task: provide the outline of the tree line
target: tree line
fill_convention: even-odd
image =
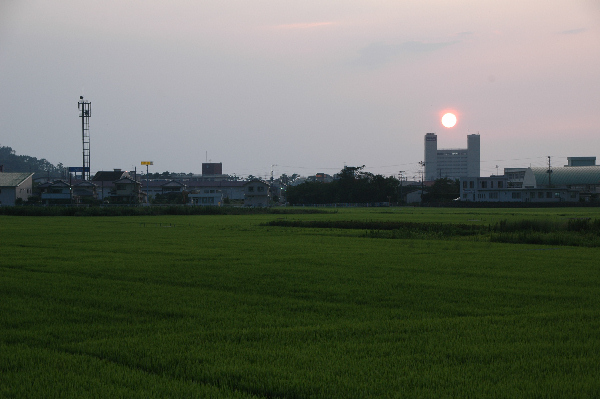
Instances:
[[[314,182],[307,182],[294,186],[288,186],[286,190],[287,203],[294,205],[345,203],[404,203],[403,198],[412,191],[420,190],[420,186],[402,186],[400,180],[393,176],[387,177],[364,172],[364,165],[359,167],[345,166],[332,183]],[[423,202],[430,203],[451,201],[459,196],[459,188],[458,181],[445,178],[436,180],[432,186],[428,188],[423,196]]]

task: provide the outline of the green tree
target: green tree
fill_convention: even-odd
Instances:
[[[393,177],[385,177],[381,175],[374,175],[363,170],[364,166],[357,167],[345,166],[340,172],[332,183],[308,182],[295,186],[288,187],[286,193],[288,202],[292,204],[314,204],[337,203],[355,203],[394,202],[398,201],[398,191],[399,181]]]
[[[423,196],[423,203],[440,203],[449,202],[459,197],[460,195],[460,191],[459,180],[454,180],[446,178],[442,178],[434,181],[434,184],[427,191]]]

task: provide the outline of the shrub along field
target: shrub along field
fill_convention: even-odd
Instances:
[[[537,231],[532,226],[594,225],[600,211],[593,208],[562,209],[476,209],[371,208],[311,214],[203,215],[96,217],[32,217],[0,216],[0,397],[188,397],[223,398],[514,397],[600,397],[600,248],[555,244],[550,245],[494,242],[493,234]],[[384,222],[466,225],[478,234],[421,233],[410,236],[377,234]]]

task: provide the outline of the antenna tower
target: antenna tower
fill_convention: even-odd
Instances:
[[[83,155],[83,159],[82,180],[90,180],[90,140],[89,123],[89,119],[91,115],[91,102],[84,101],[84,97],[80,95],[80,99],[78,103],[78,108],[80,112],[79,117],[81,118],[82,126],[82,137]]]

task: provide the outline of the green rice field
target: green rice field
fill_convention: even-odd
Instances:
[[[594,232],[585,232],[589,246],[521,243],[515,234],[511,243],[494,241],[488,226],[525,220],[559,224],[571,221],[600,219],[599,208],[509,209],[437,209],[404,207],[344,209],[312,214],[90,217],[48,217],[0,216],[0,398],[400,398],[600,398],[600,247],[594,245]],[[482,232],[470,235],[432,234],[388,235],[360,227],[366,223],[405,222],[482,226]],[[338,228],[341,222],[356,222],[358,228]],[[326,228],[312,222],[337,222]]]

